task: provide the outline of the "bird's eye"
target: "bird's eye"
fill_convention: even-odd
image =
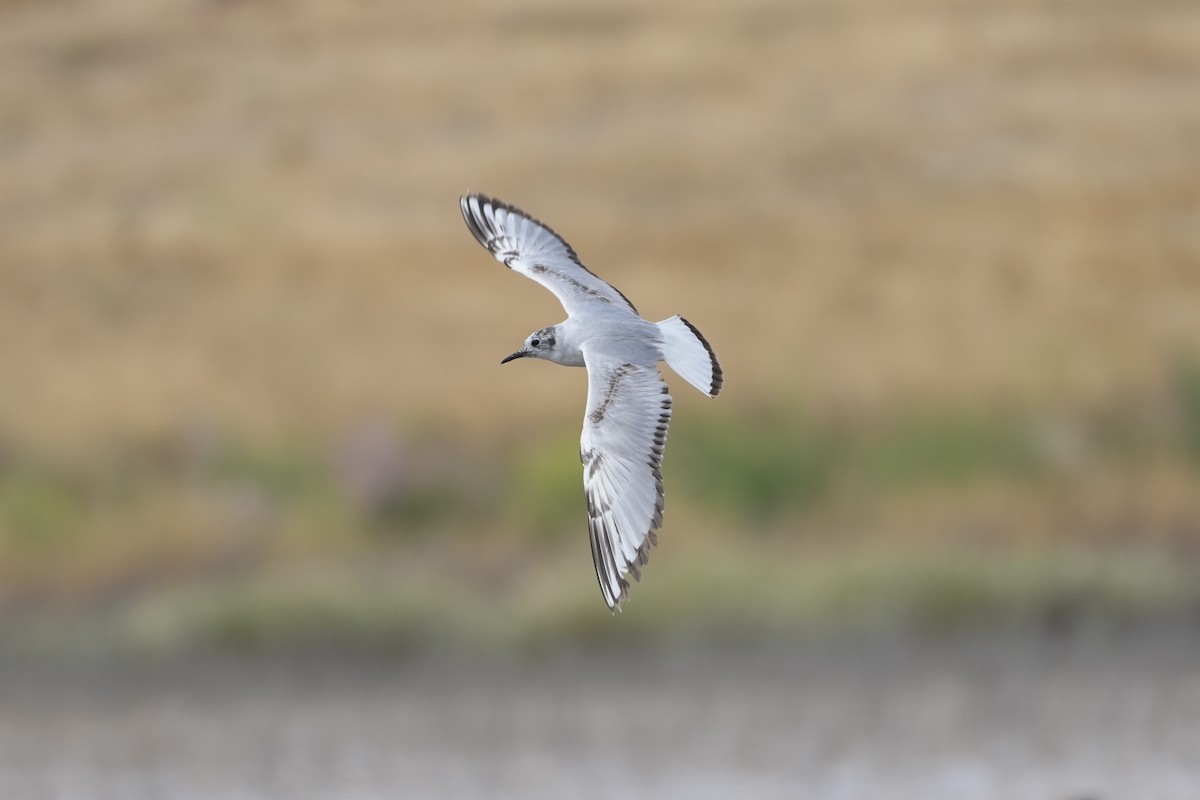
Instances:
[[[540,344],[540,339],[535,337],[535,338],[531,339],[530,343],[532,347],[538,347]]]

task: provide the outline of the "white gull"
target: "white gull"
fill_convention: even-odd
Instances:
[[[656,323],[645,320],[623,294],[585,268],[570,245],[547,226],[517,208],[477,193],[460,198],[463,217],[475,238],[500,262],[544,286],[556,296],[569,316],[564,322],[535,331],[501,364],[523,357],[542,358],[562,365],[587,367],[589,387],[580,447],[593,562],[606,604],[615,611],[629,593],[628,573],[638,580],[662,521],[664,498],[661,465],[673,400],[656,366],[663,360],[686,381],[713,398],[723,386],[723,372],[709,344],[693,325],[678,315]]]

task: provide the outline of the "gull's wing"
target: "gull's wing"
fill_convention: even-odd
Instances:
[[[627,573],[640,579],[640,568],[647,563],[650,548],[656,543],[655,530],[661,525],[664,502],[661,462],[671,413],[671,396],[655,366],[629,364],[617,356],[584,347],[584,356],[589,376],[589,389],[581,442],[581,451],[592,554],[603,596],[610,609],[616,609],[628,593]]]
[[[570,245],[547,226],[517,208],[479,194],[460,197],[460,205],[465,222],[477,240],[505,265],[543,285],[557,297],[569,316],[602,305],[638,314],[633,305],[617,290],[584,267]]]

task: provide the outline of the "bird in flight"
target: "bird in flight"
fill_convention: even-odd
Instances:
[[[462,216],[473,235],[499,262],[544,286],[557,297],[567,313],[566,321],[532,332],[518,350],[501,360],[501,364],[525,357],[542,358],[562,365],[588,368],[588,392],[580,448],[593,563],[604,599],[610,609],[616,611],[629,592],[628,574],[639,580],[662,520],[664,496],[661,466],[673,401],[657,367],[663,359],[681,377],[711,398],[717,396],[723,385],[723,370],[707,341],[691,323],[677,315],[657,323],[645,320],[623,294],[584,267],[572,247],[549,227],[515,207],[477,193],[460,197]]]

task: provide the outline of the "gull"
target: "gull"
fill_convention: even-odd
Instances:
[[[629,592],[628,574],[639,580],[662,522],[664,496],[661,466],[673,401],[657,367],[664,359],[674,372],[708,396],[716,397],[723,385],[723,370],[705,338],[688,320],[676,315],[657,323],[645,320],[622,293],[587,269],[569,244],[549,227],[515,207],[477,193],[459,198],[464,220],[477,241],[505,266],[539,283],[555,295],[568,315],[566,321],[534,331],[502,364],[524,357],[540,358],[565,366],[587,367],[588,391],[580,448],[592,557],[603,597],[610,610],[616,611]]]

